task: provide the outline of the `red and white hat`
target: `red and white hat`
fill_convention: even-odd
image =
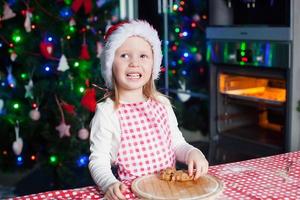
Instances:
[[[157,32],[148,22],[140,20],[134,20],[127,22],[122,22],[118,24],[112,26],[108,29],[104,38],[106,42],[100,58],[101,62],[101,72],[104,79],[107,87],[111,89],[113,88],[112,75],[112,66],[116,50],[123,44],[128,37],[135,36],[139,36],[143,38],[148,41],[152,48],[154,61],[152,75],[153,80],[158,79],[159,77],[160,70],[162,59],[161,42],[158,36]]]

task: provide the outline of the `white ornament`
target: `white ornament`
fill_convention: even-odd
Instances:
[[[76,24],[76,22],[74,18],[71,18],[69,22],[69,26],[75,26]]]
[[[4,102],[1,98],[0,100],[0,113],[1,113],[4,106]]]
[[[20,155],[22,151],[23,147],[23,141],[21,137],[19,137],[19,124],[17,121],[17,125],[15,127],[15,131],[16,139],[13,143],[12,148],[13,150],[16,155]]]
[[[185,102],[189,100],[191,96],[190,94],[190,90],[186,90],[186,85],[185,81],[181,81],[179,80],[180,89],[177,90],[177,95],[181,102]]]
[[[14,52],[13,52],[10,54],[10,58],[13,63],[16,59],[17,57],[17,54]]]
[[[26,11],[26,16],[25,20],[24,25],[26,32],[31,32],[31,23],[32,13],[30,11]]]
[[[30,111],[29,114],[30,118],[35,121],[39,120],[41,115],[38,109],[34,109]]]
[[[85,140],[88,139],[89,135],[89,131],[85,128],[81,128],[78,132],[78,136],[81,140]]]
[[[64,54],[61,55],[63,56],[61,56],[57,70],[60,71],[64,72],[65,71],[69,69],[70,68],[67,62],[67,60]]]
[[[32,79],[30,79],[27,85],[24,86],[26,91],[25,94],[25,98],[29,98],[33,99],[32,89],[33,87],[33,83]]]
[[[2,21],[10,19],[16,16],[16,15],[9,6],[9,4],[5,2],[3,6],[3,17],[0,16],[0,21]]]

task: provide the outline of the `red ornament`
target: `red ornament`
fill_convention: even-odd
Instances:
[[[67,112],[73,115],[77,114],[75,112],[75,106],[67,103],[66,102],[62,102],[61,104],[63,109]]]
[[[91,12],[92,8],[92,0],[74,0],[71,6],[72,10],[76,13],[80,8],[83,4],[84,8],[85,14],[89,14]]]
[[[80,55],[80,59],[89,60],[90,59],[90,55],[88,51],[88,47],[86,43],[83,43],[82,46]]]
[[[50,59],[54,57],[52,57],[53,51],[53,44],[51,43],[45,42],[41,42],[40,45],[40,49],[41,53],[45,58]]]
[[[96,103],[97,105],[96,98],[96,92],[94,88],[90,88],[92,89],[86,89],[85,93],[81,100],[81,105],[88,109],[89,111],[94,112],[95,112],[96,108]]]

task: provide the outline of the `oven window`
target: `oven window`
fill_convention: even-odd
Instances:
[[[286,102],[286,92],[285,85],[286,85],[284,80],[277,79],[261,78],[252,77],[240,76],[225,74],[220,74],[219,81],[219,88],[221,93],[226,94],[234,98],[239,98],[252,101],[256,100],[257,101],[264,101],[268,103],[280,104]]]
[[[271,145],[280,148],[284,142],[284,138],[286,113],[286,82],[284,79],[274,78],[267,78],[237,75],[228,73],[220,72],[218,76],[217,107],[217,129],[220,134],[248,141],[265,145]]]

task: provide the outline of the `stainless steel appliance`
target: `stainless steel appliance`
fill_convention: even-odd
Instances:
[[[206,30],[207,42],[207,59],[209,63],[210,71],[210,155],[211,164],[230,161],[226,156],[233,155],[233,161],[239,160],[237,155],[243,155],[240,159],[259,157],[284,152],[300,150],[300,113],[296,110],[300,97],[300,45],[300,11],[300,0],[211,0],[209,3],[210,11],[209,15],[210,23]]]
[[[270,155],[286,151],[287,143],[289,139],[288,130],[288,104],[287,97],[290,91],[288,86],[290,81],[288,75],[290,63],[290,42],[284,42],[232,40],[210,40],[208,43],[207,56],[210,61],[210,132],[211,136],[210,153],[213,157],[214,162],[222,162],[223,159],[230,160],[230,158],[224,156],[239,154],[250,157],[248,158]]]

